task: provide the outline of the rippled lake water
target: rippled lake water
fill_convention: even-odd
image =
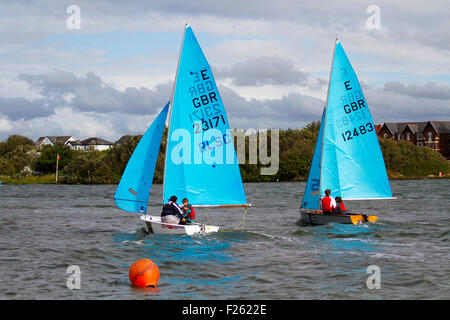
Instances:
[[[153,235],[146,234],[137,214],[127,213],[115,207],[113,199],[116,185],[3,185],[0,189],[0,299],[277,299],[450,299],[450,287],[450,180],[407,180],[390,182],[397,200],[348,202],[346,206],[353,211],[362,210],[379,216],[378,222],[367,225],[337,225],[306,227],[298,225],[299,213],[298,209],[305,183],[245,183],[247,198],[252,205],[245,220],[245,229],[196,237]],[[158,290],[133,288],[130,284],[127,271],[133,262],[143,258],[152,259],[160,268]],[[224,230],[234,229],[243,219],[243,209],[209,210],[207,216]],[[81,269],[81,290],[70,290],[67,286],[67,267],[75,264]],[[368,266],[379,266],[381,289],[369,289],[366,282],[372,274],[368,272]],[[151,198],[157,203],[161,197],[161,185],[154,185]],[[205,212],[199,209],[196,213],[200,221],[208,222]],[[149,209],[159,214],[160,206],[155,204]]]

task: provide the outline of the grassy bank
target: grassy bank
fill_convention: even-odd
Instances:
[[[55,175],[46,175],[42,176],[31,176],[19,178],[12,178],[5,176],[0,176],[0,181],[4,184],[55,184]],[[432,179],[450,179],[450,174],[444,175],[441,177],[437,175],[417,176],[402,176],[397,174],[393,176],[389,176],[389,180],[409,180]],[[92,184],[118,184],[117,181],[111,183],[97,182],[90,183],[84,182],[72,183],[74,182],[67,182],[68,180],[63,178],[57,182],[60,184],[79,184],[83,185]],[[305,182],[305,179],[299,180],[298,179],[294,181],[301,181]],[[258,181],[258,183],[263,183],[269,181]],[[282,182],[295,182],[293,181],[279,181]],[[272,180],[268,182],[273,182]]]
[[[15,178],[7,176],[2,176],[0,177],[0,181],[4,184],[54,184],[55,182],[55,175],[45,175],[41,176],[31,176],[21,177]]]

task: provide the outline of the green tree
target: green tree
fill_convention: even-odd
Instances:
[[[71,162],[61,171],[62,180],[65,183],[99,184],[116,183],[119,181],[114,180],[114,177],[111,165],[108,161],[109,157],[109,150],[102,151],[93,150],[89,151],[75,151]]]
[[[6,141],[0,143],[0,174],[9,176],[13,175],[17,175],[21,173],[26,167],[30,167],[33,162],[39,155],[36,149],[35,145],[33,141],[23,136],[17,135],[10,135]]]
[[[406,141],[396,141],[392,139],[379,139],[387,170],[390,177],[404,176],[408,177],[434,175],[438,175],[440,171],[444,174],[449,173],[449,166],[447,160],[442,155],[428,147],[418,147]]]
[[[8,137],[6,141],[2,142],[0,142],[0,157],[5,155],[17,148],[17,147],[22,146],[34,147],[35,146],[34,142],[30,139],[26,137],[19,135],[15,134]]]
[[[33,163],[33,169],[39,172],[44,173],[54,173],[56,170],[57,155],[59,154],[60,158],[58,162],[59,170],[62,170],[65,166],[71,162],[73,155],[74,151],[68,146],[58,143],[53,146],[47,145],[42,147],[41,153],[39,158]]]

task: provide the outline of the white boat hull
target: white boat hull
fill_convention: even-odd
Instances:
[[[218,232],[219,227],[215,226],[203,225],[197,223],[185,225],[165,223],[161,222],[161,217],[159,216],[142,215],[140,218],[142,220],[146,223],[147,229],[149,233],[161,234],[176,235],[184,235],[205,234],[209,233]]]

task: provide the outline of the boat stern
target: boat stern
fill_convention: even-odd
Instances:
[[[373,215],[359,214],[325,214],[320,210],[315,210],[300,208],[301,217],[300,222],[312,225],[324,225],[329,223],[352,224],[362,224],[368,222],[376,222],[378,217]]]

